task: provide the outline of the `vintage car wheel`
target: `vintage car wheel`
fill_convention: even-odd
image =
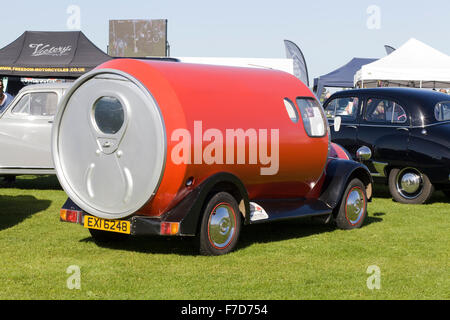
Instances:
[[[337,208],[337,212],[335,216],[335,221],[338,228],[343,229],[349,229],[360,228],[363,224],[367,216],[367,200],[366,189],[363,183],[358,179],[353,179],[348,185],[343,196],[340,204]]]
[[[237,243],[242,223],[240,214],[238,204],[234,197],[228,193],[224,192],[219,192],[212,197],[208,202],[204,210],[201,226],[199,238],[200,253],[204,255],[220,255],[228,253],[232,251]]]
[[[414,168],[407,168],[399,169],[395,168],[390,171],[389,178],[389,189],[391,194],[395,201],[407,204],[421,204],[428,201],[434,191],[434,188],[427,176]]]

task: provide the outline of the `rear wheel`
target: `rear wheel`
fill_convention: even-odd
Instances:
[[[343,229],[349,229],[360,228],[363,224],[367,216],[367,198],[365,185],[358,179],[351,180],[346,189],[336,213],[335,217],[335,221],[338,228]]]
[[[200,253],[204,255],[222,255],[231,252],[237,244],[242,222],[241,221],[238,204],[234,197],[228,193],[224,192],[219,192],[209,200],[204,210],[200,229],[199,242]]]
[[[434,187],[427,176],[414,168],[407,168],[399,169],[395,168],[390,171],[389,178],[389,190],[394,200],[401,203],[410,204],[421,204],[427,202],[430,198],[434,191]]]

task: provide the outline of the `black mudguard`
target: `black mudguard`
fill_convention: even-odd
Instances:
[[[180,235],[193,236],[197,234],[199,223],[203,213],[203,209],[209,197],[214,195],[215,193],[223,191],[228,192],[234,196],[239,204],[240,199],[244,201],[245,209],[245,223],[248,224],[249,220],[250,206],[247,192],[245,187],[238,177],[232,174],[223,172],[214,175],[210,177],[193,190],[172,209],[162,216],[162,221],[169,222],[180,222]]]
[[[351,160],[335,159],[331,159],[326,168],[326,177],[319,200],[324,202],[333,209],[338,206],[342,198],[348,184],[352,179],[357,178],[361,180],[369,191],[367,195],[369,201],[371,201],[372,193],[373,180],[368,169],[364,164]]]

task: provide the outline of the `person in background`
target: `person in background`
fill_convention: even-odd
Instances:
[[[13,99],[13,97],[9,94],[5,92],[4,93],[4,88],[3,81],[4,80],[0,79],[0,114],[2,113],[11,102]]]

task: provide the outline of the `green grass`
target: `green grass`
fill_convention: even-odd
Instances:
[[[440,193],[436,193],[430,204],[417,206],[399,204],[392,201],[385,188],[376,188],[376,198],[369,205],[369,217],[365,226],[359,230],[343,231],[306,220],[290,221],[244,227],[238,249],[230,254],[219,257],[205,257],[197,255],[189,239],[152,237],[135,239],[114,245],[100,246],[93,242],[88,231],[81,226],[59,222],[59,210],[67,198],[55,177],[21,177],[11,186],[0,185],[0,299],[204,299],[421,299],[450,299],[450,265],[449,261],[450,201]],[[366,269],[372,265],[379,266],[381,273],[381,289],[369,290],[366,284],[368,276]],[[66,284],[70,275],[65,272],[72,265],[79,266],[81,271],[81,290],[69,290]]]

